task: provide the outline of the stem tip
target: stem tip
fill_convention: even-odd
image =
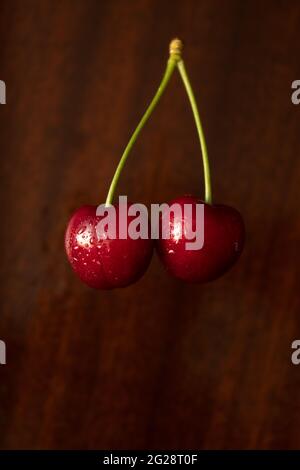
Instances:
[[[169,51],[171,56],[174,55],[181,56],[182,51],[183,47],[183,44],[181,40],[177,38],[174,38],[170,43],[169,47]]]

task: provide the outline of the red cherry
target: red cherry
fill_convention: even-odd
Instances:
[[[101,289],[111,289],[119,287],[125,287],[137,281],[145,272],[151,260],[153,252],[153,243],[151,239],[132,239],[128,237],[124,239],[117,238],[113,239],[109,239],[103,234],[97,234],[97,226],[102,217],[96,215],[97,206],[85,205],[75,211],[68,224],[65,235],[65,248],[70,263],[73,269],[80,279],[92,288]],[[116,232],[118,235],[119,219],[119,206],[116,205]],[[125,222],[127,227],[134,218],[126,213],[127,220]]]
[[[175,199],[168,204],[169,208],[172,204],[177,203],[181,207],[182,217],[171,212],[170,219],[166,211],[162,212],[160,224],[164,224],[168,219],[170,239],[159,239],[156,245],[159,256],[167,270],[174,276],[182,280],[189,282],[205,282],[214,280],[223,274],[233,265],[240,255],[244,244],[245,232],[243,220],[239,212],[233,208],[223,205],[212,205],[206,204],[201,200],[191,196],[186,196]],[[204,204],[204,244],[201,249],[191,250],[186,248],[186,242],[190,242],[194,240],[186,239],[186,229],[192,227],[193,232],[196,228],[196,204]],[[184,204],[191,204],[192,209],[190,214],[184,214]]]

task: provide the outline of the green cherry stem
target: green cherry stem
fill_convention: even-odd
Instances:
[[[177,63],[180,59],[181,47],[181,42],[178,40],[173,40],[170,45],[170,56],[162,79],[157,91],[143,116],[137,127],[131,137],[122,155],[111,183],[107,196],[105,205],[108,206],[112,204],[115,191],[118,182],[122,171],[127,159],[129,154],[141,131],[153,112],[165,90],[168,83],[176,67]]]
[[[203,162],[204,175],[205,187],[205,202],[211,205],[212,201],[211,182],[209,161],[204,133],[198,109],[194,93],[186,70],[184,63],[181,58],[177,63],[177,67],[181,76],[183,82],[191,105],[198,134],[200,142],[201,149]]]

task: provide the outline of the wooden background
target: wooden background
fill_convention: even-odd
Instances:
[[[0,0],[0,78],[7,84],[7,104],[0,107],[1,181],[1,295],[0,338],[7,343],[7,366],[0,366],[0,448],[109,448],[113,449],[164,448],[300,448],[300,367],[291,364],[291,342],[300,338],[299,251],[300,106],[291,104],[291,81],[300,78],[299,40],[300,1],[134,0],[92,1]],[[185,41],[185,60],[200,104],[212,167],[214,200],[236,206],[244,216],[247,229],[247,243],[242,258],[230,273],[210,285],[190,286],[169,278],[155,257],[143,280],[128,289],[109,292],[92,291],[76,279],[66,261],[63,245],[64,230],[71,212],[82,204],[103,202],[120,154],[156,88],[165,65],[169,40],[176,34]],[[201,159],[192,117],[179,77],[174,77],[156,112],[135,147],[119,185],[119,193],[143,203],[162,202],[185,193],[204,195]]]

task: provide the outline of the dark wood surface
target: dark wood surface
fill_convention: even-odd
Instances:
[[[300,78],[299,41],[300,7],[299,1],[168,1],[134,0],[102,1],[0,0],[0,78],[7,84],[7,105],[0,105],[1,181],[1,293],[0,338],[7,343],[7,366],[0,366],[0,448],[205,448],[300,448],[300,368],[291,363],[291,342],[300,338],[299,251],[300,106],[291,104],[291,81]],[[175,281],[167,275],[155,257],[143,280],[126,289],[109,292],[92,291],[77,281],[66,261],[63,245],[64,228],[72,211],[84,203],[102,203],[122,150],[156,88],[165,65],[169,40],[176,34],[185,41],[185,59],[200,106],[212,167],[214,200],[236,206],[244,216],[247,229],[247,243],[242,258],[230,273],[210,285],[192,286]],[[132,153],[119,186],[119,193],[143,203],[163,202],[184,193],[203,194],[201,158],[191,112],[178,76],[174,76],[167,92]]]

